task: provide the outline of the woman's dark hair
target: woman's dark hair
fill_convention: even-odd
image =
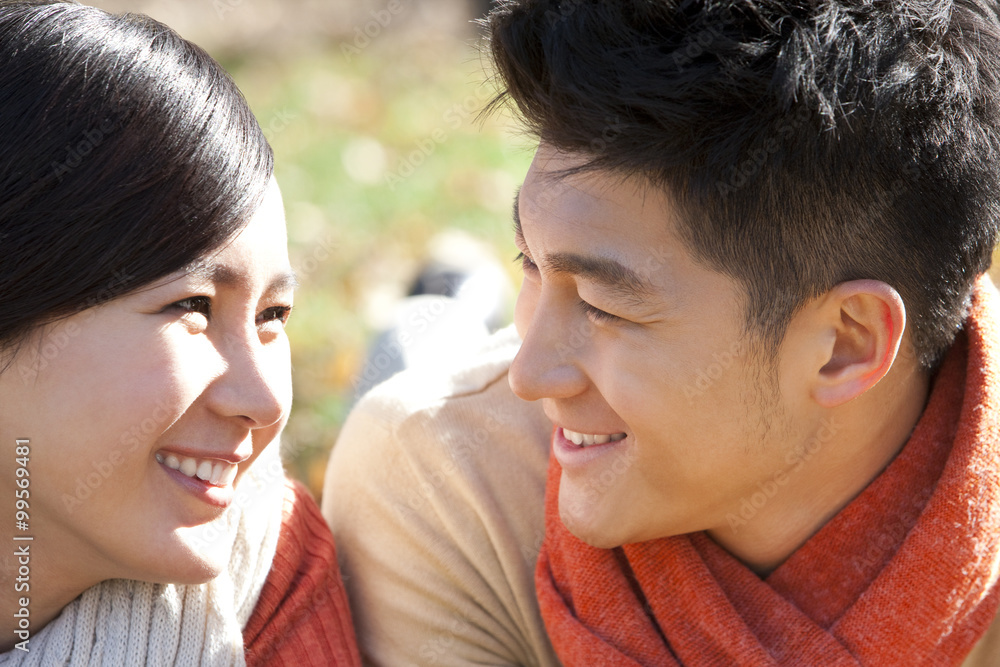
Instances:
[[[113,299],[181,269],[233,237],[243,227],[262,200],[273,166],[273,153],[244,98],[226,72],[209,55],[162,24],[140,14],[113,15],[98,9],[66,2],[0,2],[0,351],[16,348],[37,325]]]
[[[904,299],[911,338],[922,367],[932,369],[951,344],[964,319],[974,279],[988,268],[1000,221],[1000,39],[995,3],[978,0],[901,0],[894,2],[751,0],[621,0],[503,0],[487,20],[492,54],[504,91],[495,103],[512,98],[530,130],[548,145],[586,157],[586,167],[640,176],[669,193],[680,214],[682,237],[700,262],[739,281],[747,293],[747,331],[775,351],[796,308],[840,282],[865,277],[892,285]]]

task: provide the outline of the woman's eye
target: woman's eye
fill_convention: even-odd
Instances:
[[[283,325],[287,323],[292,310],[292,306],[279,306],[266,309],[257,316],[257,320],[256,324],[259,326],[274,321],[278,321]]]
[[[515,259],[515,263],[520,262],[523,271],[532,271],[537,270],[537,265],[523,252],[519,252]]]
[[[180,309],[187,312],[199,313],[208,318],[211,313],[211,300],[207,297],[201,296],[187,298],[172,304],[172,307]]]
[[[591,319],[597,323],[608,322],[620,322],[625,320],[620,317],[599,309],[584,301],[580,301],[581,305],[585,312]]]

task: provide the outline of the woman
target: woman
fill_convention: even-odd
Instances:
[[[180,664],[355,665],[359,660],[329,532],[309,494],[284,479],[276,450],[291,402],[289,347],[283,327],[291,309],[295,282],[287,256],[284,220],[268,144],[236,86],[206,53],[149,18],[56,2],[0,2],[0,328],[0,495],[6,544],[0,600],[0,665],[165,665]]]

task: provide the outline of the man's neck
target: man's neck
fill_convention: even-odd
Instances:
[[[929,376],[912,368],[893,368],[878,385],[866,393],[816,419],[812,431],[818,432],[805,440],[820,440],[822,446],[799,468],[788,472],[788,483],[757,517],[737,533],[727,523],[707,531],[714,540],[763,577],[780,565],[874,480],[904,447],[923,412],[929,392]],[[805,444],[784,442],[782,446],[793,447]]]

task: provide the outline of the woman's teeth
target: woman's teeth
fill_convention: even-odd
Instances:
[[[619,433],[608,435],[586,434],[580,433],[563,428],[563,434],[566,439],[572,442],[576,445],[584,447],[591,445],[617,441],[624,439],[626,437],[626,433]]]
[[[227,486],[232,483],[238,471],[238,465],[216,460],[205,459],[201,460],[169,454],[156,453],[155,457],[158,462],[172,469],[177,470],[189,477],[195,477],[216,486]]]

